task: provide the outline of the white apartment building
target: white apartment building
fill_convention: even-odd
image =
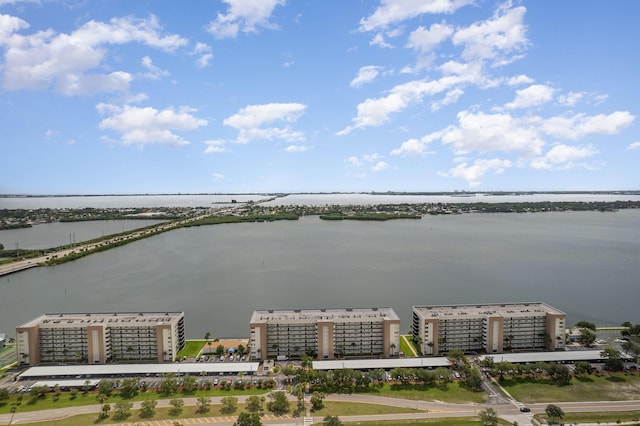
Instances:
[[[565,345],[566,314],[544,303],[530,303],[496,304],[441,306],[413,306],[412,337],[424,355],[439,355],[455,349],[467,352],[492,353],[510,352],[514,351],[563,350]]]
[[[253,359],[271,359],[281,357],[298,357],[306,353],[319,360],[348,357],[393,356],[398,354],[400,342],[400,319],[391,307],[382,308],[352,308],[285,310],[264,310],[254,311],[250,323],[250,350]]]
[[[175,361],[177,352],[185,345],[184,312],[165,312],[159,313],[143,312],[141,313],[67,313],[45,314],[16,328],[16,346],[18,362],[22,365],[57,364],[102,364],[110,362],[166,362]]]

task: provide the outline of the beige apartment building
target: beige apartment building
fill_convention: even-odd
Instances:
[[[566,314],[544,303],[530,303],[436,306],[413,306],[412,336],[424,355],[440,355],[452,350],[461,350],[466,352],[493,353],[523,351],[564,350],[565,344]]]
[[[19,365],[59,364],[102,364],[112,362],[168,362],[175,361],[177,352],[185,345],[184,322],[184,312],[165,312],[159,313],[144,312],[140,313],[69,313],[45,314],[16,328],[16,348]]]
[[[398,354],[400,342],[400,319],[391,307],[381,308],[348,308],[326,309],[278,310],[264,310],[254,311],[250,323],[250,350],[253,359],[277,359],[281,357],[297,357],[307,354],[319,360],[347,357],[393,356]]]

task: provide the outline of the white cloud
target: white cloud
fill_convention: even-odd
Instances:
[[[215,173],[215,172],[211,174],[215,181],[221,181],[225,180],[225,175],[224,175],[220,173]]]
[[[262,126],[276,122],[295,123],[304,112],[307,105],[296,103],[270,103],[272,104],[250,105],[242,109],[237,113],[232,116],[225,119],[222,124],[235,128],[239,131],[238,137],[236,141],[239,143],[246,143],[256,140],[270,140],[279,139],[291,142],[304,140],[304,133],[289,129],[289,127],[264,127]]]
[[[373,46],[377,46],[383,48],[391,48],[393,47],[390,43],[386,42],[385,38],[383,33],[377,33],[372,39],[369,44]]]
[[[380,172],[386,170],[391,166],[383,160],[383,156],[377,153],[373,153],[371,154],[365,154],[360,157],[355,156],[351,156],[345,160],[349,164],[357,168],[367,166],[371,172]]]
[[[382,68],[378,66],[364,66],[360,68],[357,76],[351,81],[350,86],[353,87],[359,87],[365,84],[370,83],[375,80],[375,79],[379,74]]]
[[[436,46],[450,37],[453,33],[453,27],[449,25],[434,23],[427,29],[423,27],[419,27],[410,34],[408,44],[407,42],[407,47],[417,50],[423,54],[431,52]]]
[[[560,144],[553,147],[543,156],[535,158],[531,162],[531,167],[535,169],[546,169],[561,168],[566,169],[574,167],[576,161],[596,155],[599,152],[592,146],[572,146]]]
[[[552,117],[543,121],[541,127],[541,131],[549,135],[572,140],[576,140],[594,134],[616,134],[629,125],[635,120],[635,116],[626,111],[617,111],[607,115],[601,114],[593,116],[588,116],[584,114],[576,114],[572,116],[558,116]]]
[[[108,74],[98,71],[105,66],[104,61],[107,51],[104,47],[113,44],[123,44],[135,42],[170,52],[186,44],[186,39],[176,35],[162,35],[160,26],[155,16],[146,19],[122,18],[114,18],[107,23],[91,21],[69,34],[55,34],[51,29],[26,36],[13,32],[3,38],[6,49],[3,67],[3,87],[10,90],[47,88],[52,86],[59,92],[66,95],[87,95],[92,93],[122,91],[127,90],[132,79],[131,74],[124,71],[114,71]],[[18,26],[14,20],[9,20],[11,31],[26,27],[23,20]]]
[[[506,104],[505,107],[509,109],[527,108],[541,105],[550,101],[553,97],[554,90],[548,86],[537,84],[539,85],[532,85],[524,89],[517,90],[515,99],[511,102]]]
[[[245,32],[257,32],[258,28],[277,29],[277,25],[268,20],[277,6],[285,5],[285,0],[223,0],[228,6],[228,12],[225,14],[218,13],[216,19],[208,24],[207,29],[214,37],[219,39],[228,38],[235,38],[240,31]]]
[[[205,68],[210,62],[212,58],[213,60],[213,55],[212,50],[210,46],[204,43],[198,42],[190,54],[193,56],[196,56],[196,65],[199,68]]]
[[[432,103],[431,108],[432,111],[437,111],[443,106],[449,105],[455,103],[460,97],[464,92],[461,88],[455,88],[455,89],[448,91],[443,99]]]
[[[9,44],[9,37],[14,33],[23,29],[29,28],[29,24],[25,21],[19,18],[10,15],[0,14],[0,45]]]
[[[461,7],[473,2],[473,0],[381,0],[381,4],[370,17],[360,19],[360,31],[371,31],[379,28],[383,28],[396,23],[425,14],[433,14],[452,13]]]
[[[507,80],[507,84],[511,86],[521,85],[526,84],[530,84],[534,82],[535,81],[531,78],[523,74],[520,75],[511,77]]]
[[[304,145],[290,145],[285,148],[286,153],[287,152],[293,153],[298,152],[304,152],[308,150],[309,148],[308,146]]]
[[[495,174],[499,174],[503,173],[505,169],[513,166],[512,161],[494,158],[494,159],[476,159],[473,164],[468,164],[466,161],[459,164],[445,173],[438,173],[442,176],[460,178],[467,181],[471,187],[475,187],[481,184],[480,179],[489,172],[493,172]]]
[[[640,141],[639,141],[632,143],[627,146],[627,149],[630,150],[639,150],[640,148]]]
[[[383,161],[380,161],[375,164],[375,165],[371,167],[371,171],[374,172],[380,172],[388,169],[389,167],[388,163],[387,163]]]
[[[457,114],[459,126],[451,126],[444,131],[442,138],[443,143],[452,145],[456,154],[465,154],[472,151],[487,152],[497,151],[506,152],[520,152],[526,155],[535,155],[539,154],[544,143],[536,130],[536,120],[527,118],[515,118],[508,114],[499,114],[471,113],[467,111],[463,111]]]
[[[174,132],[194,130],[207,124],[206,120],[197,118],[192,114],[193,110],[188,108],[182,108],[177,111],[171,108],[160,110],[150,107],[135,107],[126,105],[121,107],[110,104],[98,104],[97,109],[99,113],[108,115],[108,117],[102,120],[99,127],[104,130],[111,130],[121,133],[121,142],[126,145],[140,145],[157,144],[173,146],[181,146],[189,143]]]
[[[425,95],[433,95],[447,90],[453,86],[465,81],[465,77],[455,76],[446,76],[436,80],[429,81],[419,80],[411,81],[394,87],[387,96],[375,99],[368,98],[357,106],[358,113],[356,117],[352,119],[353,124],[338,132],[337,135],[345,135],[358,128],[362,128],[372,126],[379,126],[387,122],[392,114],[399,112],[411,105],[420,103]]]
[[[204,151],[205,154],[219,153],[228,152],[231,150],[226,147],[226,141],[222,140],[210,140],[204,142],[207,146],[207,147]]]
[[[505,55],[523,50],[529,44],[526,35],[526,28],[523,22],[526,8],[522,6],[512,8],[512,3],[508,2],[498,7],[492,18],[478,22],[456,31],[452,38],[454,45],[461,45],[465,48],[462,53],[462,58],[468,60],[481,59],[485,60],[492,59],[494,65],[504,65],[518,58],[518,54],[511,57]]]
[[[358,167],[362,166],[364,163],[356,156],[350,156],[346,161],[347,163],[352,165]]]
[[[156,66],[152,63],[152,59],[148,56],[143,57],[141,62],[143,66],[148,71],[143,75],[147,78],[153,80],[157,80],[163,77],[171,75],[167,70],[164,70]]]

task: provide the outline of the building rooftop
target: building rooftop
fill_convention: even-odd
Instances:
[[[255,374],[259,366],[258,362],[231,362],[227,363],[174,363],[152,364],[115,364],[93,365],[53,366],[41,366],[31,367],[19,375],[20,380],[35,380],[44,378],[53,379],[57,377],[70,377],[80,379],[104,377],[115,377],[122,376],[126,377],[141,376],[159,376],[167,374],[185,375],[183,374],[199,375],[204,372],[210,375],[221,374],[236,374],[240,372],[251,374]]]
[[[300,309],[278,310],[258,310],[253,313],[250,323],[287,322],[285,321],[296,322],[325,321],[342,322],[356,322],[386,320],[399,320],[398,315],[389,307],[376,307],[372,308],[345,308],[323,309]]]
[[[440,357],[418,358],[408,357],[410,358],[376,359],[344,360],[329,360],[313,361],[313,370],[330,370],[343,369],[366,370],[381,369],[390,370],[397,367],[410,368],[427,368],[450,367],[452,363],[445,357]]]
[[[521,316],[532,316],[536,314],[549,314],[565,315],[565,313],[542,302],[534,302],[530,303],[512,303],[478,304],[446,305],[420,306],[415,306],[412,308],[426,318],[469,317],[506,316],[510,317]]]
[[[108,324],[115,325],[131,323],[132,324],[146,324],[150,325],[170,323],[184,314],[183,312],[120,312],[116,313],[46,313],[18,327],[32,327],[36,325],[46,326],[48,324],[68,324],[78,326],[84,326],[96,324]]]

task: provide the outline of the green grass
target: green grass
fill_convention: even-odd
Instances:
[[[450,417],[452,418],[438,419],[425,419],[413,420],[391,421],[356,422],[342,422],[347,426],[425,426],[480,426],[483,424],[480,419],[476,417],[462,418]],[[506,422],[499,418],[499,425],[510,425],[511,423]]]
[[[333,402],[325,401],[326,408],[320,411],[313,413],[313,416],[335,415],[342,416],[353,415],[386,414],[418,412],[417,410],[399,407],[395,407],[373,404],[369,404],[345,402]],[[140,419],[138,410],[132,410],[132,415],[127,419],[123,421],[115,421],[112,416],[97,423],[94,423],[98,413],[79,415],[63,419],[20,425],[55,426],[84,426],[91,424],[134,423],[137,421],[144,421],[170,419],[168,412],[170,408],[157,408],[155,417],[148,419]],[[229,416],[220,412],[222,404],[212,405],[209,412],[204,414],[196,413],[196,406],[185,406],[180,418],[191,418],[206,417]],[[471,425],[478,425],[478,422],[454,423],[443,422],[436,424]],[[392,424],[415,425],[425,424],[434,425],[433,423],[400,423],[396,422]],[[239,404],[238,409],[233,415],[237,415],[244,410],[244,404]],[[378,423],[366,423],[367,425],[372,426]],[[293,410],[293,402],[290,406]]]
[[[413,342],[411,338],[413,336],[401,336],[400,341],[400,351],[404,353],[408,357],[413,357],[420,353],[418,349]]]
[[[185,343],[185,347],[178,352],[177,357],[180,358],[184,356],[188,358],[193,358],[197,356],[206,344],[206,340],[187,340]]]
[[[440,401],[450,403],[481,403],[486,402],[487,396],[485,392],[472,392],[462,387],[456,382],[452,382],[447,385],[446,389],[439,389],[435,387],[430,387],[425,389],[415,386],[390,385],[386,384],[381,388],[375,388],[366,393],[372,395],[426,401]]]
[[[565,424],[578,423],[614,423],[619,421],[624,422],[628,422],[632,421],[637,422],[640,418],[640,411],[622,411],[620,412],[593,412],[587,413],[566,413],[562,420]],[[535,415],[536,419],[546,419],[546,415]]]
[[[312,416],[316,417],[320,416],[333,415],[345,416],[360,415],[386,414],[403,413],[413,413],[422,412],[424,411],[411,408],[390,406],[364,403],[357,403],[342,401],[328,401],[324,401],[325,408],[318,411],[312,412]]]
[[[592,375],[581,378],[573,378],[570,384],[565,386],[559,386],[544,380],[532,378],[517,378],[507,379],[499,383],[517,400],[530,403],[556,401],[561,402],[595,401],[602,400],[629,400],[640,399],[640,374],[631,374],[616,373],[612,374]]]

